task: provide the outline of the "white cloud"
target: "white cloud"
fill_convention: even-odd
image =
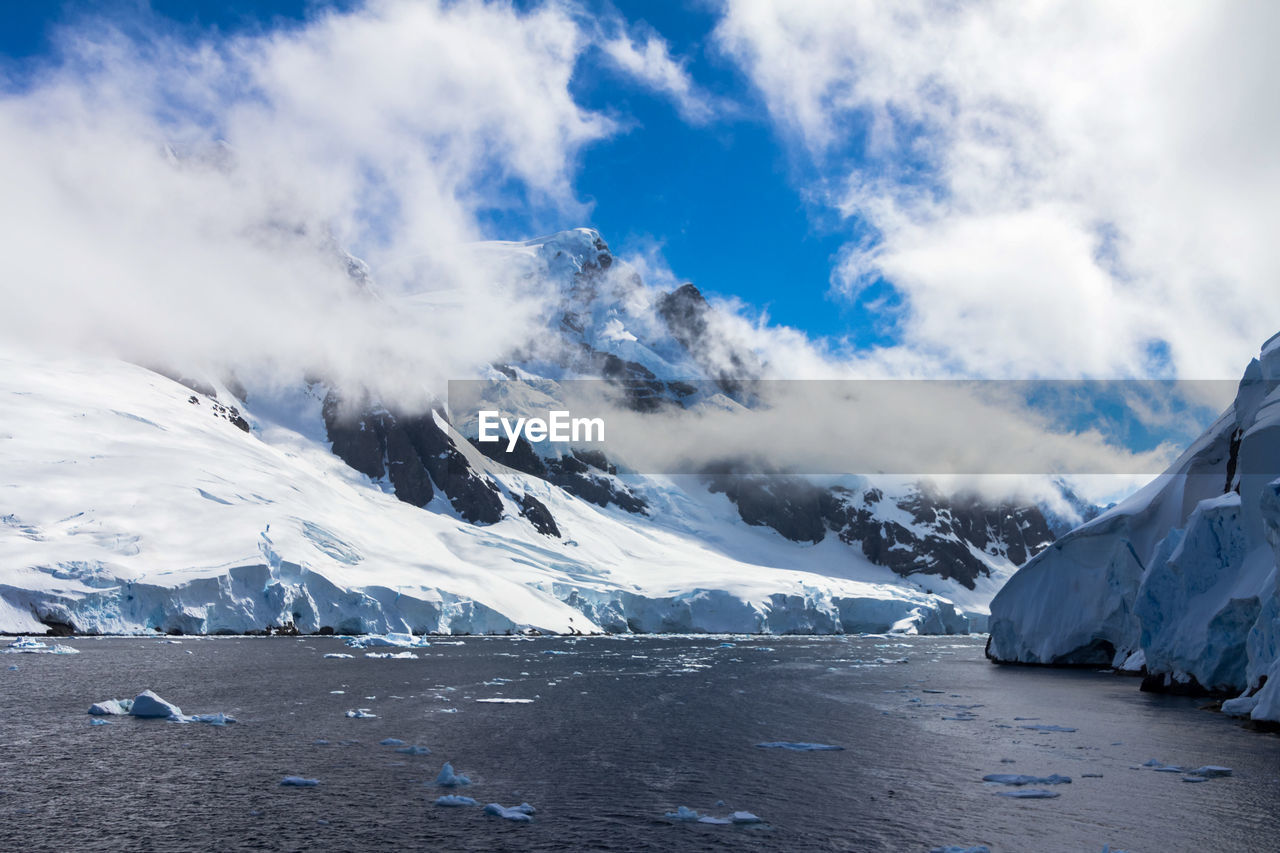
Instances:
[[[715,117],[717,110],[711,98],[697,87],[683,65],[672,57],[667,42],[659,35],[653,32],[637,35],[620,26],[617,34],[601,42],[600,47],[612,64],[652,90],[668,97],[673,101],[683,119],[693,124],[705,124]]]
[[[1280,125],[1272,35],[1280,24],[1280,6],[1254,3],[945,2],[926,0],[887,4],[817,0],[802,3],[729,0],[717,29],[717,42],[753,79],[779,128],[829,177],[822,189],[830,204],[875,226],[878,241],[846,247],[832,284],[849,296],[882,275],[906,296],[901,347],[947,371],[990,376],[1143,375],[1162,369],[1163,351],[1180,377],[1232,377],[1280,323],[1275,283],[1280,277],[1280,245],[1271,234],[1280,215],[1280,161],[1273,152]]]
[[[86,21],[61,33],[62,58],[0,94],[0,181],[10,202],[0,207],[0,249],[6,259],[0,290],[0,337],[8,343],[71,345],[153,363],[266,372],[275,381],[315,371],[347,384],[367,384],[402,397],[496,357],[529,330],[540,294],[485,267],[464,245],[480,237],[485,210],[523,208],[549,216],[582,216],[570,183],[577,150],[612,131],[608,121],[575,105],[567,86],[586,39],[569,11],[553,4],[522,13],[505,4],[380,1],[348,13],[327,12],[295,28],[191,44],[157,32],[129,38],[99,19]],[[359,295],[346,275],[339,245],[368,259],[385,299]],[[423,290],[449,290],[450,299],[412,317],[397,308],[399,295]]]

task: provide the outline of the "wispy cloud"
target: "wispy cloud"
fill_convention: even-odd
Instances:
[[[600,48],[614,66],[648,88],[671,99],[683,119],[692,124],[706,124],[716,117],[721,108],[712,96],[697,86],[683,64],[672,56],[667,41],[654,31],[636,32],[629,31],[623,22],[618,22],[615,34],[601,41]]]
[[[1273,145],[1280,132],[1275,53],[1269,37],[1280,23],[1280,6],[1248,3],[955,3],[927,0],[888,4],[817,1],[728,0],[716,32],[717,43],[753,80],[780,132],[825,175],[818,194],[832,207],[873,227],[876,239],[847,245],[832,280],[835,290],[855,299],[869,283],[886,279],[905,296],[899,348],[933,361],[938,370],[988,376],[1144,375],[1173,372],[1184,377],[1234,377],[1278,323],[1273,283],[1280,277],[1280,247],[1270,234],[1280,214],[1280,174]]]
[[[587,38],[570,11],[553,4],[520,13],[507,4],[378,1],[348,12],[327,11],[295,27],[236,37],[208,34],[197,43],[133,21],[127,35],[106,19],[85,20],[60,32],[60,57],[0,94],[0,182],[9,201],[0,208],[0,245],[7,260],[0,286],[0,336],[5,342],[83,347],[142,361],[264,372],[280,378],[312,373],[407,394],[486,362],[526,335],[537,314],[538,289],[486,268],[464,247],[481,236],[480,218],[487,209],[518,206],[536,216],[576,219],[586,214],[572,188],[572,170],[580,148],[611,133],[611,122],[576,105],[567,86]],[[351,285],[342,249],[358,252],[371,263],[384,298],[372,298]],[[449,302],[408,317],[393,297],[424,290],[450,290]]]

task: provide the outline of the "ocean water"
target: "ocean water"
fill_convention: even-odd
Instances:
[[[1280,739],[1203,709],[1199,700],[1141,694],[1134,679],[1106,673],[998,667],[984,661],[980,637],[686,637],[452,638],[416,650],[417,660],[370,659],[338,638],[71,639],[80,655],[0,655],[0,851],[154,850],[797,851],[927,851],[934,846],[988,844],[993,851],[1253,851],[1277,849],[1275,811],[1280,802]],[[113,717],[110,725],[90,726],[92,701],[128,697],[149,688],[191,714],[225,711],[239,721],[226,727]],[[533,823],[519,824],[483,814],[481,807],[437,808],[435,778],[445,760],[473,781],[459,792],[484,803],[536,806]],[[1012,799],[981,779],[990,772],[1071,776],[1052,799]],[[1153,758],[1167,764],[1228,766],[1234,775],[1193,784],[1141,765]],[[664,817],[681,805],[715,817],[748,810],[763,820],[755,825],[708,825]],[[844,750],[797,752],[755,746],[773,740],[841,745]],[[430,748],[429,755],[398,754],[385,737]],[[315,788],[282,787],[286,774],[319,779]],[[483,699],[532,699],[524,703],[489,703]],[[358,707],[377,717],[347,718]]]

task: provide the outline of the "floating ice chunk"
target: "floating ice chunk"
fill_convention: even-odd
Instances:
[[[346,717],[351,718],[376,718],[376,714],[372,713],[370,709],[364,708],[358,708],[360,709],[348,710],[345,714]]]
[[[387,659],[418,660],[420,656],[411,651],[405,651],[396,653],[385,652],[387,653],[366,652],[364,657],[376,659]]]
[[[321,738],[313,741],[311,745],[321,746],[325,746],[330,745],[330,741],[326,739]]]
[[[1191,774],[1208,778],[1232,776],[1232,769],[1226,767],[1210,765],[1205,765],[1190,771]]]
[[[395,749],[396,753],[419,756],[430,754],[431,750],[425,746],[417,745],[409,745]]]
[[[217,713],[199,714],[182,717],[180,719],[185,722],[195,722],[202,723],[219,727],[224,727],[229,724],[237,722],[235,718],[218,711]]]
[[[325,653],[322,658],[329,659],[353,659],[353,655],[346,653]]]
[[[817,743],[799,742],[780,742],[767,742],[755,744],[758,748],[775,749],[781,749],[795,751],[840,751],[844,750],[844,746]]]
[[[282,786],[297,787],[314,787],[319,785],[319,780],[292,775],[286,775],[279,784]]]
[[[15,671],[19,670],[19,666],[15,664],[13,664],[8,667],[9,672],[10,671]]]
[[[729,816],[729,820],[735,824],[749,824],[762,823],[763,820],[751,812],[745,811],[734,811]]]
[[[1256,696],[1245,696],[1224,701],[1221,706],[1221,709],[1224,714],[1235,717],[1249,717],[1258,704],[1258,697]]]
[[[1152,758],[1142,764],[1145,767],[1159,767],[1163,766],[1163,762],[1157,759]]]
[[[489,803],[484,808],[484,813],[517,822],[532,822],[532,815],[536,810],[526,803],[513,807],[504,807],[497,803]]]
[[[1054,798],[1058,797],[1059,793],[1042,789],[1017,789],[1019,790],[997,792],[996,796],[1031,799]]]
[[[109,725],[110,721],[102,719],[94,719],[90,721],[90,726],[96,726]]]
[[[701,823],[715,825],[729,825],[733,822],[729,818],[725,818],[712,816],[703,816],[698,818],[698,822]]]
[[[528,704],[533,702],[533,699],[519,698],[505,698],[499,697],[497,698],[487,698],[477,699],[474,701],[481,703],[504,704]]]
[[[443,766],[435,781],[435,785],[443,787],[458,787],[468,785],[472,782],[469,777],[465,775],[455,773],[454,769],[451,762],[446,762]]]
[[[96,716],[106,716],[127,715],[130,711],[133,705],[133,700],[127,699],[114,699],[92,704],[88,710],[88,714]]]
[[[990,848],[985,845],[979,845],[968,847],[964,847],[957,845],[949,845],[947,846],[932,848],[929,853],[991,853]]]
[[[66,645],[57,644],[50,646],[38,639],[22,637],[13,641],[4,649],[5,653],[17,654],[21,653],[38,654],[71,655],[78,654],[79,650]]]
[[[561,650],[553,650],[549,649],[548,650],[544,650],[540,653],[546,655],[567,655],[572,653],[567,651]]]
[[[478,805],[478,801],[469,797],[457,795],[445,795],[435,799],[435,805],[446,807],[453,807],[474,806]]]
[[[388,746],[404,746],[406,742],[397,738],[389,737],[379,741],[379,745]]]
[[[696,821],[700,817],[697,811],[682,805],[678,807],[675,812],[666,812],[665,817],[676,820],[691,821]]]
[[[1034,785],[1049,785],[1068,784],[1072,781],[1070,777],[1054,774],[1047,777],[1039,777],[1022,774],[989,774],[983,777],[983,781],[987,782],[1013,786]]]
[[[732,648],[736,647],[736,644],[731,642],[723,642],[718,645],[718,648]]]
[[[150,690],[146,690],[134,697],[128,714],[136,717],[151,718],[161,718],[182,717],[181,709],[163,699]]]
[[[1022,729],[1032,730],[1046,732],[1076,732],[1077,728],[1055,725],[1022,725]]]
[[[389,633],[384,635],[371,635],[353,638],[347,642],[348,647],[360,649],[382,647],[418,648],[431,646],[425,638],[406,633]]]

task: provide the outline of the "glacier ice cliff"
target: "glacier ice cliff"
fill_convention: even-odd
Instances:
[[[1280,605],[1276,581],[1280,562],[1280,337],[1265,342],[1260,355],[1248,365],[1233,404],[1164,474],[1118,505],[1062,537],[1016,572],[991,603],[989,656],[996,661],[1056,665],[1098,665],[1145,670],[1145,689],[1240,697],[1224,704],[1225,711],[1267,721],[1280,721]]]

